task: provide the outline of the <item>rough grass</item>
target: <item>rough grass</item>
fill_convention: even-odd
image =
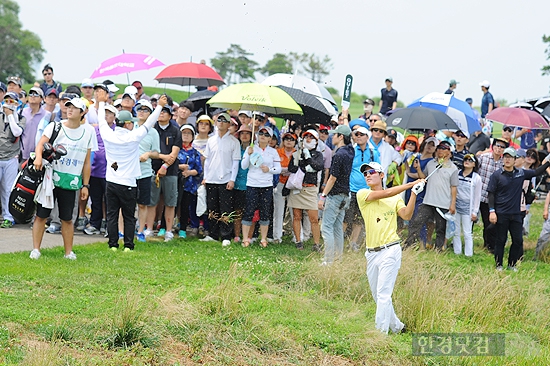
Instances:
[[[525,245],[526,253],[519,272],[495,272],[493,259],[480,247],[479,227],[475,229],[475,257],[456,256],[451,252],[405,251],[393,298],[397,314],[407,325],[409,333],[386,336],[373,329],[375,308],[365,274],[365,257],[358,253],[346,253],[343,261],[327,268],[319,266],[320,254],[297,251],[289,242],[265,249],[234,246],[223,248],[219,244],[194,241],[153,242],[139,245],[134,253],[111,253],[104,243],[77,247],[79,258],[75,263],[62,260],[61,249],[45,249],[39,261],[29,261],[26,253],[0,255],[0,364],[5,365],[407,365],[541,365],[550,364],[549,313],[545,310],[550,302],[550,267],[547,263],[530,261],[540,224],[540,205],[534,207],[531,235]],[[412,357],[411,352],[412,332],[487,332],[506,333],[506,357],[461,358],[455,357]]]

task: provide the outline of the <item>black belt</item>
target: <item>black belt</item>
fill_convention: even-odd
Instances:
[[[385,245],[373,248],[366,248],[367,252],[378,252],[384,249],[386,249],[392,246],[400,244],[400,241],[396,241]]]

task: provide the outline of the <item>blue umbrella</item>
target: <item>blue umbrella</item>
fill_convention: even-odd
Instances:
[[[462,132],[468,137],[474,132],[481,130],[481,126],[469,104],[449,94],[434,92],[412,102],[408,107],[424,107],[441,111],[448,115],[457,125]]]

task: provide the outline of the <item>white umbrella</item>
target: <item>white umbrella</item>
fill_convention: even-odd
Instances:
[[[312,80],[306,77],[299,75],[286,74],[282,73],[277,73],[279,74],[274,74],[266,78],[262,83],[263,85],[284,86],[299,89],[305,92],[327,100],[333,105],[337,105],[334,99],[330,93],[326,88]]]

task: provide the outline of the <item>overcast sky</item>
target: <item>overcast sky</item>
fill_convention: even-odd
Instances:
[[[550,1],[485,0],[481,1],[401,0],[388,1],[344,0],[284,0],[272,1],[200,0],[130,1],[96,0],[89,2],[62,0],[20,0],[20,17],[24,28],[38,34],[46,51],[36,77],[45,63],[53,64],[56,79],[67,82],[74,82],[90,76],[101,61],[125,52],[150,54],[166,64],[212,59],[218,51],[225,51],[232,42],[254,54],[253,59],[263,66],[275,53],[304,52],[330,56],[334,67],[324,83],[342,91],[346,73],[354,76],[353,91],[373,96],[378,96],[386,78],[392,76],[401,101],[407,103],[432,91],[445,91],[451,78],[460,81],[455,95],[462,99],[472,97],[476,105],[480,104],[482,93],[478,84],[486,78],[491,84],[490,90],[497,99],[504,98],[510,102],[549,95],[550,76],[541,76],[540,68],[550,62],[546,57],[542,34],[550,35],[548,19]],[[145,85],[156,86],[154,78],[163,68],[130,74],[130,82],[139,78]],[[126,74],[110,78],[117,83],[126,83]],[[262,81],[265,77],[257,73],[257,80]]]

